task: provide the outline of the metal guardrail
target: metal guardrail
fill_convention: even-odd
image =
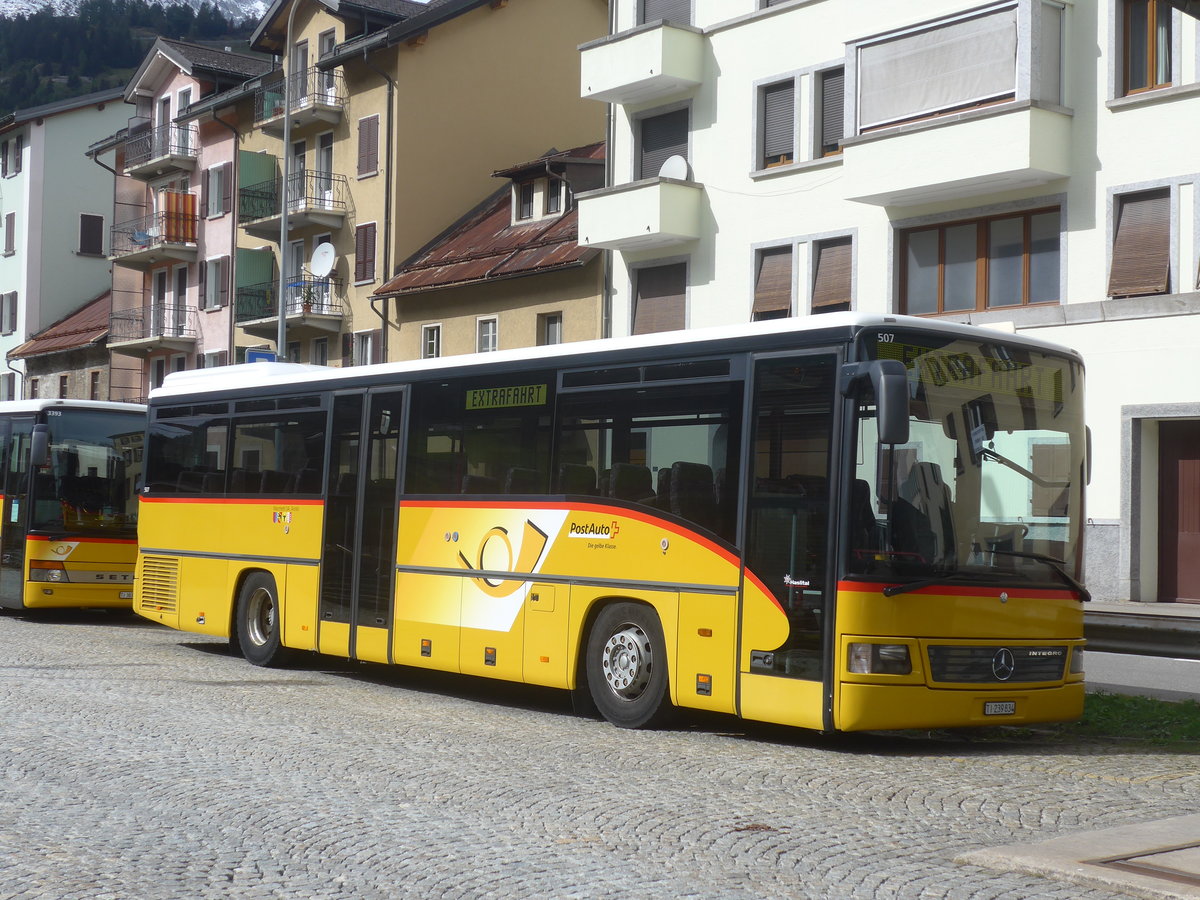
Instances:
[[[345,213],[347,205],[348,182],[344,174],[307,169],[289,173],[286,195],[290,214],[308,210]],[[238,215],[239,225],[280,215],[280,198],[282,179],[276,178],[271,180],[240,188],[238,192]]]
[[[1104,611],[1090,612],[1085,609],[1085,635],[1088,649],[1097,651],[1192,659],[1200,659],[1200,618],[1164,616],[1139,613],[1108,612]]]

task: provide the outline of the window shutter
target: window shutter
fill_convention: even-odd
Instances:
[[[662,20],[685,25],[691,25],[691,0],[643,0],[643,8],[642,23],[651,22]]]
[[[11,254],[15,252],[15,212],[10,212],[5,215],[4,224],[4,253]]]
[[[1113,297],[1165,293],[1169,288],[1170,254],[1170,190],[1160,190],[1120,198],[1118,220],[1112,255],[1112,262],[1107,294]]]
[[[103,250],[103,217],[89,214],[80,214],[80,236],[79,249],[81,253],[100,255]]]
[[[230,256],[222,256],[218,262],[218,306],[223,308],[227,306],[229,302],[229,280]]]
[[[371,332],[370,337],[371,345],[371,353],[370,362],[374,364],[383,362],[382,334],[382,330],[378,329]]]
[[[373,280],[375,273],[375,236],[376,228],[375,223],[358,226],[355,237],[355,282]]]
[[[641,120],[641,142],[639,178],[650,178],[658,176],[664,162],[673,155],[687,156],[689,113],[687,108],[657,116],[649,117]]]
[[[198,266],[198,292],[199,304],[202,309],[207,309],[211,306],[208,294],[208,271],[210,263],[207,261],[201,261]]]
[[[827,155],[840,152],[840,141],[845,136],[844,125],[844,99],[845,87],[844,68],[827,71],[822,77],[821,90],[821,155]]]
[[[771,317],[781,312],[786,315],[791,313],[791,290],[793,263],[793,252],[791,247],[777,247],[763,250],[759,253],[752,312],[755,319]]]
[[[220,168],[220,180],[222,192],[222,202],[221,209],[222,213],[229,213],[232,209],[232,163],[226,162]]]
[[[379,121],[378,116],[372,116],[359,120],[358,174],[361,176],[374,174],[378,169],[378,131]]]
[[[11,334],[17,330],[18,308],[18,293],[14,291],[9,293],[9,301],[7,305],[6,312],[5,333]]]
[[[1032,513],[1036,516],[1062,517],[1068,514],[1068,505],[1071,455],[1069,444],[1036,444],[1031,447],[1033,472],[1048,484],[1042,485],[1034,481],[1032,497]]]
[[[211,192],[210,185],[215,170],[210,168],[205,170],[200,180],[200,206],[201,214],[207,217],[212,214],[209,201]]]
[[[342,333],[342,339],[341,354],[342,366],[345,367],[352,365],[353,345],[354,347],[353,335],[349,333]]]
[[[764,92],[763,105],[764,124],[763,145],[763,154],[767,161],[773,161],[778,157],[785,157],[789,160],[793,158],[794,150],[794,116],[795,82],[789,81],[767,87]]]
[[[812,300],[812,310],[816,311],[832,306],[843,306],[847,309],[851,301],[852,261],[852,239],[847,237],[833,240],[823,241],[816,245],[816,253]]]
[[[12,167],[12,171],[14,174],[22,172],[23,140],[23,135],[18,134],[15,138],[14,143],[14,155]]]
[[[685,328],[686,264],[679,263],[670,265],[644,268],[637,271],[636,278],[637,286],[633,322],[633,334],[641,334],[677,330]]]
[[[0,177],[7,177],[9,173],[9,141],[4,141],[0,143]]]

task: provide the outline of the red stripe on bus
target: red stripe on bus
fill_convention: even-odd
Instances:
[[[621,516],[661,527],[678,535],[696,541],[714,552],[730,564],[737,566],[741,564],[737,556],[714,542],[687,529],[658,517],[626,508],[593,503],[573,504],[549,501],[506,502],[500,501],[437,501],[403,500],[399,505],[418,508],[439,508],[449,506],[466,506],[485,509],[557,509],[569,511],[603,513],[607,515]]]
[[[1043,599],[1079,599],[1075,591],[1065,590],[1027,589],[1015,586],[995,587],[973,587],[947,584],[926,586],[905,593],[939,596],[994,597],[1001,591],[1008,592],[1012,598]],[[837,583],[839,592],[880,593],[885,587],[898,586],[903,583],[883,583],[845,581]]]
[[[65,541],[75,543],[102,543],[125,544],[137,544],[136,539],[107,538],[97,537],[53,537],[42,535],[26,535],[26,540],[30,542],[60,542]]]
[[[245,505],[249,504],[266,505],[302,505],[319,506],[324,504],[324,500],[297,499],[226,498],[221,497],[203,498],[174,497],[141,497],[139,503],[214,504],[222,504]]]

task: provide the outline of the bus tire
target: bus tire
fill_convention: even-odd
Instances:
[[[614,725],[631,729],[656,727],[666,723],[671,711],[665,644],[661,624],[651,608],[639,603],[621,602],[606,606],[598,615],[589,633],[586,654],[586,676],[592,699],[602,716]]]
[[[257,572],[246,577],[239,593],[236,628],[237,645],[245,659],[256,666],[277,667],[285,664],[289,655],[281,642],[279,602],[275,581],[269,573]]]

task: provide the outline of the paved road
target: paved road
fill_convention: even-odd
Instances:
[[[1195,812],[1200,780],[1196,757],[1128,747],[1056,746],[1036,736],[991,743],[975,737],[869,736],[830,738],[715,719],[657,733],[630,732],[570,715],[561,694],[529,690],[499,691],[483,682],[327,662],[284,671],[256,669],[225,654],[222,643],[100,614],[40,621],[0,614],[0,898],[69,900],[188,898],[717,898],[1110,898],[1119,895],[1019,874],[999,874],[953,862],[964,851]]]

